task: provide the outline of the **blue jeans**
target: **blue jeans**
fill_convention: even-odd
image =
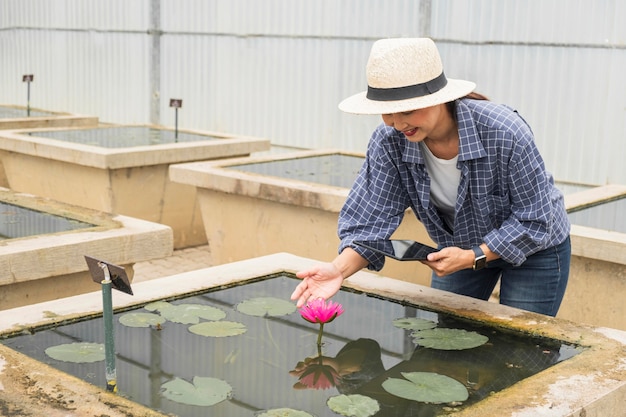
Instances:
[[[489,299],[495,286],[500,278],[500,303],[506,305],[550,316],[556,316],[564,295],[568,280],[571,256],[571,245],[569,236],[563,243],[536,253],[528,257],[522,265],[516,267],[500,259],[488,263],[487,267],[478,271],[467,269],[442,277],[432,276],[431,287],[484,300]]]

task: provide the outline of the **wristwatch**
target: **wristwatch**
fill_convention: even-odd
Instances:
[[[484,268],[487,264],[487,260],[486,256],[482,250],[479,246],[474,246],[476,247],[472,247],[472,249],[475,255],[475,257],[473,265],[473,270],[479,270]]]

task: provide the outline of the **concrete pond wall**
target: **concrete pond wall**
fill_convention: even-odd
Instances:
[[[626,332],[607,328],[577,324],[567,320],[545,316],[449,293],[367,272],[361,271],[344,282],[346,288],[433,311],[536,337],[545,337],[578,346],[582,349],[578,354],[497,392],[454,414],[458,417],[492,416],[505,417],[623,417],[626,400]],[[0,401],[7,412],[18,410],[25,415],[65,415],[162,416],[164,415],[104,391],[104,387],[98,387],[54,369],[0,344]],[[158,300],[174,298],[283,273],[292,274],[299,270],[310,267],[316,260],[285,253],[279,253],[138,283],[133,286],[134,296],[116,292],[113,299],[114,310],[125,311]],[[102,298],[99,291],[0,312],[0,337],[7,337],[85,318],[98,317],[102,310]],[[267,398],[278,398],[271,383],[256,392],[236,393],[236,398],[245,398],[244,405],[264,403]],[[156,358],[160,361],[186,361],[184,355]],[[120,344],[130,344],[133,340],[119,340]]]
[[[64,140],[65,136],[75,138],[80,135],[97,135],[101,137],[113,129],[147,129],[165,135],[174,136],[173,130],[155,126],[127,126],[101,125],[94,128],[79,128],[39,129],[0,132],[0,185],[16,191],[29,193],[101,211],[129,216],[170,226],[174,234],[174,245],[175,249],[200,245],[207,242],[196,197],[196,187],[172,182],[168,178],[168,169],[170,164],[192,161],[208,160],[247,155],[270,148],[269,140],[208,132],[181,130],[179,134],[196,137],[194,141],[121,146],[115,135],[103,139],[113,144],[99,144],[97,138],[92,142]]]
[[[626,231],[618,231],[573,224],[571,229],[572,249],[572,260],[569,284],[559,316],[575,321],[593,324],[626,330],[626,304],[623,299],[626,292]],[[626,185],[608,185],[601,187],[597,187],[571,194],[566,195],[566,208],[572,213],[588,207],[597,207],[618,200],[626,202]],[[623,219],[623,212],[615,214]]]
[[[357,161],[365,155],[328,149],[324,150],[295,152],[290,154],[171,165],[170,180],[197,187],[198,195],[213,263],[218,264],[284,251],[320,260],[330,260],[335,256],[339,241],[336,234],[337,218],[349,189],[300,179],[290,179],[288,175],[266,174],[241,170],[237,166],[265,165],[269,163],[332,155],[353,156]],[[566,319],[626,330],[626,306],[617,294],[626,294],[626,234],[582,226],[574,225],[571,232],[573,253],[569,286],[558,316]],[[417,262],[402,262],[388,260],[381,273],[387,276],[422,285],[430,285],[430,270]],[[602,201],[609,201],[626,192],[624,186],[610,186],[589,189],[566,196],[567,209],[571,210]],[[410,239],[433,245],[420,221],[408,210],[400,227],[392,237]]]
[[[53,112],[35,108],[29,109],[23,106],[0,105],[0,130],[28,129],[37,128],[76,127],[90,127],[97,126],[99,122],[99,118],[95,116],[58,112]]]
[[[0,240],[0,311],[12,308],[94,291],[98,286],[93,282],[85,260],[84,255],[123,266],[132,280],[134,263],[171,256],[173,249],[173,236],[171,227],[120,215],[113,215],[44,198],[0,188],[0,203],[29,210],[47,216],[55,216],[86,225],[72,230],[53,232],[38,231],[37,219],[33,219],[32,224],[28,225],[29,233],[16,238],[6,237]],[[0,222],[21,223],[20,214],[13,214],[10,208],[4,208],[0,216]]]

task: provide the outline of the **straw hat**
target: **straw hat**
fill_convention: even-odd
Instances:
[[[352,96],[339,103],[339,109],[347,113],[364,114],[388,114],[419,109],[449,102],[466,95],[475,89],[474,82],[445,78],[441,59],[435,43],[430,38],[397,38],[377,40],[372,47],[366,68],[368,90]]]

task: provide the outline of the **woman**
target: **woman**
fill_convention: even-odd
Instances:
[[[351,190],[339,217],[338,231],[341,242],[338,255],[333,261],[296,273],[303,280],[291,295],[300,307],[310,298],[329,298],[339,290],[344,279],[363,268],[381,270],[384,257],[352,244],[356,240],[387,239],[397,229],[407,208],[411,208],[440,249],[422,262],[432,269],[432,287],[487,300],[500,278],[500,303],[552,316],[556,315],[567,285],[571,251],[569,237],[570,226],[564,206],[563,195],[555,186],[536,147],[531,129],[515,111],[506,106],[495,104],[473,92],[475,83],[445,78],[437,47],[430,38],[413,39],[384,39],[374,43],[366,68],[368,90],[344,100],[339,106],[342,111],[358,114],[382,114],[383,123],[374,132],[370,140],[364,164]]]

